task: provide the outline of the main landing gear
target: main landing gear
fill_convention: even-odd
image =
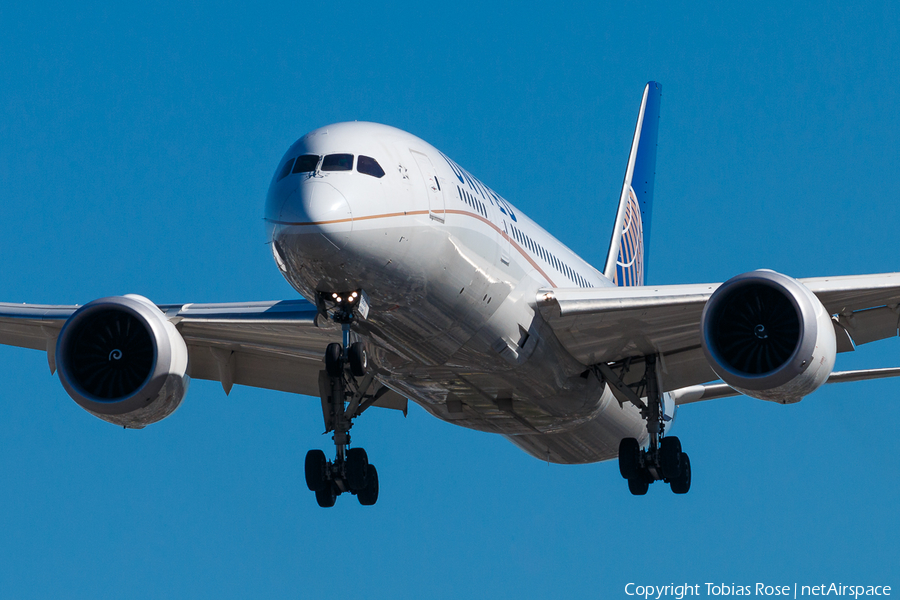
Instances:
[[[378,499],[379,485],[377,468],[369,462],[366,451],[362,448],[349,448],[351,422],[378,399],[378,395],[367,394],[376,379],[369,369],[367,350],[363,342],[350,343],[350,325],[354,317],[354,309],[365,302],[365,296],[358,291],[320,299],[320,307],[330,304],[337,304],[333,319],[343,326],[343,343],[328,344],[325,354],[325,369],[319,373],[319,386],[326,432],[334,432],[333,439],[337,454],[332,461],[327,460],[323,451],[317,449],[308,451],[305,461],[305,477],[308,488],[313,492],[320,507],[332,507],[340,493],[354,494],[362,505],[374,505]]]
[[[634,495],[643,495],[647,493],[650,484],[658,480],[668,483],[675,494],[684,494],[689,491],[691,483],[691,467],[688,455],[682,451],[679,439],[673,436],[664,437],[665,424],[664,419],[663,395],[660,390],[657,374],[656,356],[646,356],[644,378],[634,386],[628,386],[608,364],[597,365],[602,377],[612,386],[613,392],[620,401],[627,400],[637,406],[646,422],[650,440],[649,447],[645,450],[641,448],[637,439],[633,438],[622,439],[619,446],[619,467],[622,477],[627,480],[630,492]],[[646,397],[646,404],[632,387],[644,390]],[[625,364],[622,371],[628,370]]]

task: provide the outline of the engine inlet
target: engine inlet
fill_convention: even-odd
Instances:
[[[761,283],[748,283],[733,290],[720,300],[710,322],[712,326],[710,341],[714,350],[724,362],[735,371],[749,375],[760,375],[774,371],[787,362],[797,349],[800,339],[801,328],[798,310],[786,295],[779,290]]]

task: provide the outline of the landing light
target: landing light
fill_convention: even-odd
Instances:
[[[354,291],[332,292],[319,292],[319,301],[324,305],[319,309],[324,308],[330,319],[333,313],[335,319],[339,318],[352,320],[353,316],[358,314],[359,318],[366,319],[369,311],[368,297],[363,290],[356,290]]]
[[[365,302],[364,297],[361,292],[357,290],[358,291],[338,292],[331,292],[329,301],[338,304],[356,304],[360,305]]]

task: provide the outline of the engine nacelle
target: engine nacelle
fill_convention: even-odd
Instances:
[[[833,370],[836,357],[836,341],[831,317],[818,299],[806,286],[791,278],[770,270],[759,270],[736,276],[723,284],[712,294],[704,309],[701,319],[702,348],[713,370],[727,384],[743,394],[760,399],[785,403],[797,402],[824,384]]]
[[[158,308],[147,299],[135,295],[99,299],[85,305],[72,314],[60,332],[56,348],[56,361],[62,383],[68,394],[84,409],[103,420],[128,428],[141,428],[169,416],[179,406],[185,395],[189,384],[187,348],[184,339]]]

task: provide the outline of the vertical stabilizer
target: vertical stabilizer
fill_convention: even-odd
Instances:
[[[617,212],[615,224],[604,269],[604,275],[620,286],[637,286],[644,285],[647,261],[655,170],[661,85],[651,81],[645,87],[633,139]]]

